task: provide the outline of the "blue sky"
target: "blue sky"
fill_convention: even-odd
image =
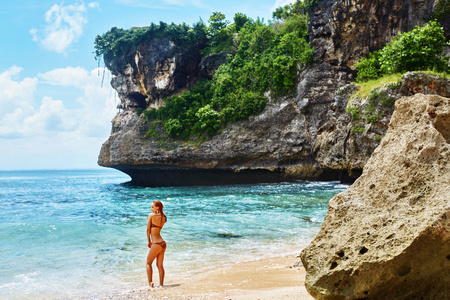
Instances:
[[[225,1],[201,0],[144,0],[78,1],[16,0],[3,2],[0,16],[0,170],[67,169],[97,168],[97,157],[102,143],[107,140],[111,127],[111,121],[117,112],[118,98],[109,83],[111,76],[106,71],[102,85],[103,70],[93,56],[95,36],[104,33],[114,26],[126,29],[136,26],[148,26],[151,22],[182,23],[193,24],[202,19],[205,23],[214,11],[223,12],[230,21],[238,11],[254,19],[259,17],[269,21],[275,8],[296,1],[292,0],[229,0]]]

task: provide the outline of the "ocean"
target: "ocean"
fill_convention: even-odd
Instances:
[[[59,299],[92,297],[103,293],[140,287],[147,284],[145,261],[147,253],[146,224],[152,200],[161,200],[168,220],[161,234],[168,244],[165,257],[166,283],[170,283],[171,278],[183,276],[220,265],[252,260],[278,254],[299,253],[316,235],[326,215],[329,199],[349,186],[336,182],[311,182],[305,181],[263,184],[218,186],[148,188],[131,186],[127,175],[111,169],[90,170],[32,171],[0,171],[0,299]]]

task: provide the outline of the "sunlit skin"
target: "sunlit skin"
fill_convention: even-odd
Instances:
[[[160,234],[162,228],[154,227],[155,226],[163,227],[166,221],[164,213],[162,213],[162,207],[158,206],[159,203],[156,201],[152,203],[151,209],[152,213],[149,214],[147,226],[147,232],[148,246],[150,250],[147,257],[146,265],[148,280],[150,287],[154,287],[154,284],[152,278],[153,273],[152,264],[156,257],[156,265],[159,272],[160,286],[163,287],[164,283],[164,279],[165,273],[163,265],[165,250],[167,250],[157,243],[164,242],[164,241]]]

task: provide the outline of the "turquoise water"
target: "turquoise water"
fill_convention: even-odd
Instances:
[[[200,187],[179,187],[151,188],[133,187],[127,184],[129,177],[113,170],[94,170],[58,171],[16,171],[0,172],[0,299],[11,298],[24,299],[82,297],[146,284],[145,259],[147,254],[146,223],[152,200],[161,200],[169,220],[161,233],[168,245],[165,258],[166,282],[211,266],[260,258],[272,253],[297,253],[312,240],[318,231],[325,216],[330,198],[347,187],[337,182],[306,182]]]

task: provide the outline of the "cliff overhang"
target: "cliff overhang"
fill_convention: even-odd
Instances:
[[[134,184],[150,186],[185,185],[206,185],[289,181],[294,180],[338,180],[351,182],[360,176],[365,164],[386,132],[394,106],[382,108],[377,120],[369,122],[363,118],[356,122],[346,110],[350,97],[358,87],[352,84],[354,80],[354,63],[371,52],[380,49],[398,33],[422,24],[431,13],[435,4],[433,0],[414,2],[399,0],[368,1],[360,0],[347,3],[330,0],[324,0],[310,13],[309,32],[311,43],[315,49],[316,62],[297,74],[298,83],[295,94],[289,96],[274,98],[267,95],[268,100],[263,112],[246,120],[228,124],[221,133],[207,141],[196,143],[168,137],[163,140],[148,135],[149,128],[154,125],[143,114],[137,115],[136,110],[162,107],[164,97],[178,94],[194,86],[200,78],[210,78],[218,67],[226,61],[227,53],[221,53],[205,57],[201,55],[201,45],[179,48],[167,38],[161,38],[140,44],[121,57],[107,57],[104,62],[114,75],[112,86],[117,90],[121,100],[120,110],[112,122],[111,135],[102,147],[98,162],[101,166],[116,168],[130,175]],[[420,92],[450,97],[449,79],[422,73],[410,73],[400,82],[377,89],[379,94],[386,93],[393,103],[399,98]],[[358,99],[352,103],[363,111],[368,104],[368,99]]]

